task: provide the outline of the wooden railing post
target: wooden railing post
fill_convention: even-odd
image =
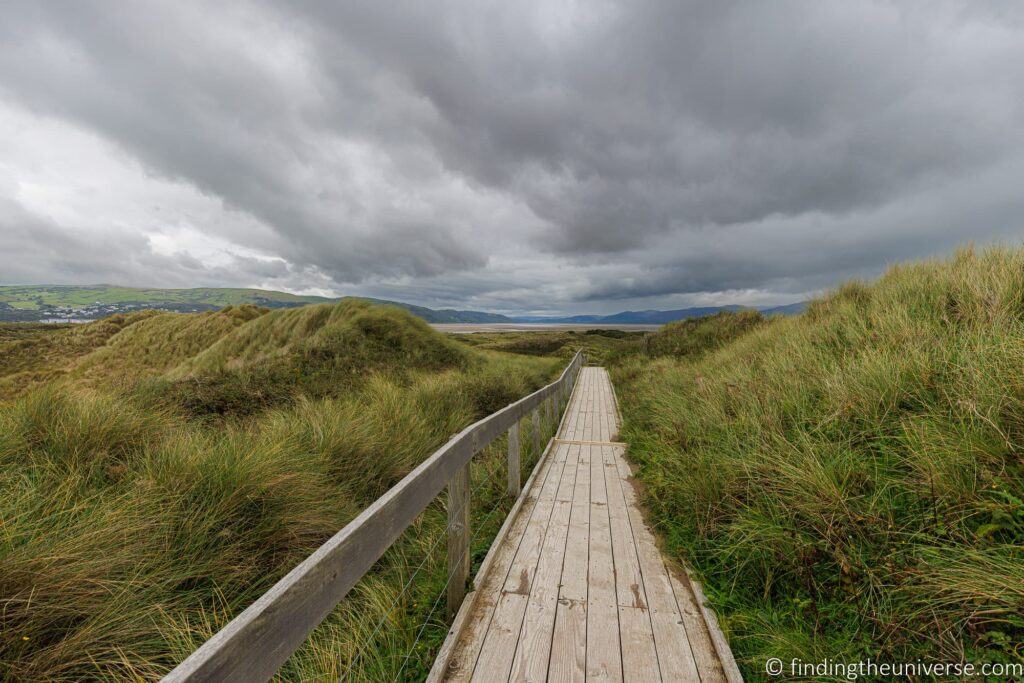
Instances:
[[[539,457],[541,453],[541,425],[540,406],[538,406],[531,412],[531,419],[535,454]]]
[[[517,422],[508,429],[508,450],[507,454],[508,470],[508,494],[514,498],[518,497],[521,491],[520,439],[519,436],[519,423]]]
[[[468,461],[452,478],[448,485],[448,545],[447,562],[449,581],[447,591],[447,612],[449,621],[454,618],[463,601],[470,569],[469,538],[470,472],[470,465]]]

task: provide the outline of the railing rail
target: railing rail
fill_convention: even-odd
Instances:
[[[519,420],[532,412],[535,438],[539,442],[539,412],[547,401],[547,411],[553,411],[555,399],[567,398],[585,359],[580,350],[554,382],[465,428],[430,456],[291,571],[168,674],[164,682],[267,681],[420,514],[448,486],[448,570],[453,579],[448,583],[448,609],[451,616],[463,600],[469,567],[468,469],[473,456],[510,429],[509,464],[517,469],[516,477],[510,476],[510,493],[518,488],[519,446]]]

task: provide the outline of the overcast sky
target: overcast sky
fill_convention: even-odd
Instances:
[[[797,301],[852,276],[872,277],[893,261],[944,254],[966,241],[1019,243],[1024,233],[1024,4],[1010,1],[919,2],[668,0],[500,1],[120,2],[9,0],[0,7],[0,283],[115,284],[170,287],[253,286],[307,293],[371,295],[429,305],[511,312],[596,312],[728,303],[771,304]]]

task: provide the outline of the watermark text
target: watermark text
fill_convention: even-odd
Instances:
[[[850,662],[829,659],[813,662],[795,658],[785,661],[779,658],[770,658],[765,663],[765,672],[772,677],[821,677],[840,678],[853,681],[863,678],[889,677],[960,678],[967,677],[1024,678],[1024,663],[1004,663],[944,662],[917,660],[910,662],[880,662],[870,659]]]

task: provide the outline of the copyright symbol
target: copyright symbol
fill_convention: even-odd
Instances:
[[[765,664],[765,671],[770,676],[777,676],[782,674],[783,670],[783,663],[781,659],[777,658],[769,658]]]

